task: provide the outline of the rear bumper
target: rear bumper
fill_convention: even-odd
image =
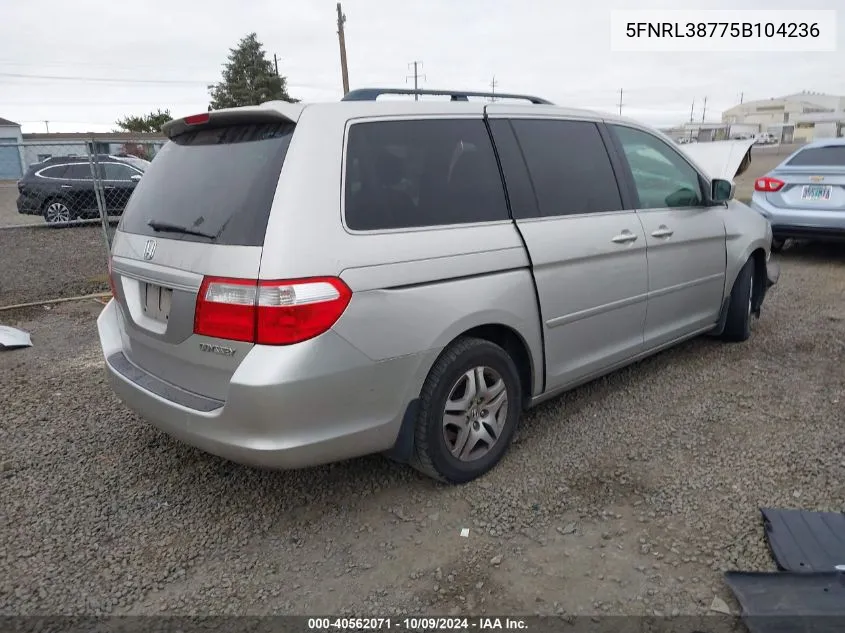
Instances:
[[[150,374],[126,361],[121,364],[122,348],[116,306],[112,300],[98,317],[98,328],[109,380],[114,391],[127,406],[160,430],[185,443],[235,462],[258,467],[281,469],[307,467],[390,450],[395,444],[406,407],[419,393],[415,378],[428,354],[412,355],[375,363],[332,331],[297,346],[277,347],[255,346],[245,357],[231,379],[226,401],[219,402],[180,390],[159,380]]]
[[[41,215],[40,201],[29,196],[19,195],[16,202],[17,210],[19,214],[34,215]]]
[[[845,239],[845,211],[833,211],[817,209],[787,209],[774,206],[766,200],[764,194],[754,193],[750,207],[768,219],[772,227],[773,237],[780,239],[792,238],[799,239],[836,240]]]

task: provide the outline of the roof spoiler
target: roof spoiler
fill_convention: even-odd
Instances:
[[[298,113],[291,112],[286,114],[277,109],[263,106],[258,106],[211,111],[172,120],[162,125],[161,132],[171,139],[190,130],[206,126],[215,127],[248,123],[275,123],[286,122],[295,123],[298,119]],[[301,112],[301,107],[294,107]]]

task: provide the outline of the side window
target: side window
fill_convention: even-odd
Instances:
[[[59,179],[64,178],[67,167],[66,165],[59,165],[44,169],[38,172],[41,178]]]
[[[525,158],[535,190],[541,216],[556,216],[620,210],[624,208],[616,179],[608,153],[596,123],[581,121],[538,119],[518,119],[511,122]]]
[[[78,180],[91,180],[91,169],[89,165],[80,163],[81,164],[72,164],[67,166],[67,169],[63,177],[67,179]]]
[[[350,126],[346,162],[345,213],[347,226],[354,230],[395,229],[491,221],[509,219],[502,182],[489,135],[483,121],[466,119],[448,120],[427,120],[393,121],[357,123]]]
[[[656,136],[640,130],[624,126],[613,125],[612,128],[617,135],[630,168],[639,199],[639,209],[648,209],[688,207],[700,206],[704,203],[698,173],[681,155]]]
[[[104,179],[111,181],[130,181],[132,175],[136,172],[126,165],[108,162],[104,164]]]

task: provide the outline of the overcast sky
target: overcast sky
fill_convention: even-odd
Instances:
[[[488,90],[495,74],[497,91],[533,93],[561,104],[616,112],[622,88],[623,114],[656,125],[672,125],[688,120],[694,99],[696,120],[701,120],[703,100],[707,96],[707,120],[718,120],[721,111],[737,103],[742,92],[746,101],[807,90],[845,95],[845,7],[840,0],[813,0],[811,9],[838,9],[838,53],[613,53],[610,49],[610,13],[612,9],[660,8],[793,9],[804,3],[780,0],[649,0],[343,0],[351,87],[406,85],[409,61],[422,60],[423,87]],[[229,49],[248,32],[256,31],[269,56],[278,54],[280,72],[288,78],[290,94],[305,101],[338,100],[342,94],[334,0],[145,0],[136,2],[97,0],[5,0],[0,29],[0,116],[22,123],[24,132],[44,132],[48,120],[50,131],[110,131],[120,116],[166,107],[178,116],[207,110],[207,84],[218,80]]]

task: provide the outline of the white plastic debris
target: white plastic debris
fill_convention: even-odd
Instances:
[[[466,538],[468,538],[469,534],[469,529],[467,528],[462,528],[460,532],[460,536]]]
[[[22,330],[6,326],[0,326],[0,350],[8,350],[32,346],[31,338],[29,333]]]

